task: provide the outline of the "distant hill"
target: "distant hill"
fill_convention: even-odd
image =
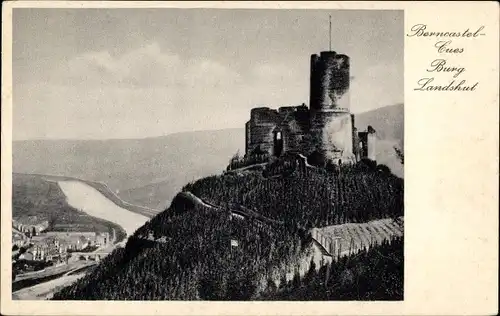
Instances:
[[[39,140],[17,141],[13,143],[13,172],[46,174],[67,176],[96,181],[103,181],[125,201],[161,210],[165,209],[183,185],[194,180],[214,174],[219,174],[226,166],[231,156],[238,151],[244,153],[245,133],[243,128],[212,131],[188,132],[152,138],[115,140]],[[404,115],[403,104],[378,109],[356,115],[356,126],[362,131],[370,124],[377,130],[379,141],[377,147],[377,159],[379,163],[385,164],[398,176],[403,177],[403,169],[393,150],[393,146],[403,146]]]
[[[394,140],[403,142],[404,138],[404,108],[403,104],[398,104],[396,105],[388,106],[380,108],[359,114],[356,114],[355,120],[355,124],[358,130],[365,130],[368,125],[370,125],[376,130],[379,137],[384,140]]]
[[[20,173],[31,173],[67,176],[96,181],[103,181],[125,201],[163,210],[184,184],[207,175],[220,173],[226,166],[231,156],[240,148],[244,148],[244,129],[227,129],[225,130],[179,133],[161,137],[138,139],[110,140],[30,140],[13,142],[13,171]]]
[[[398,104],[396,105],[388,106],[355,115],[355,124],[359,131],[362,131],[366,129],[368,125],[372,126],[376,131],[378,140],[377,145],[377,162],[386,165],[391,169],[393,173],[400,177],[404,177],[404,171],[402,166],[394,151],[394,146],[400,148],[404,148],[404,104]]]

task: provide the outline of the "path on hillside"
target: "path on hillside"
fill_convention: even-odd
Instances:
[[[390,241],[396,237],[403,236],[404,230],[403,216],[396,221],[390,218],[375,220],[364,223],[348,223],[317,228],[313,228],[310,230],[313,241],[310,250],[312,250],[307,256],[303,257],[299,260],[298,265],[292,265],[286,268],[285,278],[288,282],[293,278],[297,267],[300,276],[303,277],[310,268],[312,260],[315,264],[317,271],[321,266],[337,260],[342,257],[355,255],[358,251],[366,248],[367,250],[374,245],[382,243],[384,241]],[[265,222],[283,225],[284,223],[264,216],[241,205],[231,204],[231,213],[254,218]],[[187,191],[179,194],[180,197],[184,197],[195,204],[209,209],[220,210],[220,207],[202,199],[191,192]],[[280,287],[280,273],[273,278],[276,286]],[[275,267],[275,271],[280,271],[280,267]]]
[[[402,236],[404,227],[403,222],[403,217],[399,217],[399,223],[390,218],[370,221],[365,223],[348,223],[328,226],[320,228],[314,228],[310,230],[314,241],[318,243],[327,253],[333,256],[344,256],[363,248],[368,248],[374,244],[380,244],[381,242]],[[283,225],[285,223],[264,216],[241,205],[233,204],[231,210],[232,213],[261,220],[265,222],[279,224]],[[212,209],[221,209],[217,206],[208,202],[188,191],[180,192],[180,195],[201,206]],[[337,248],[333,251],[331,244],[336,238],[338,242]]]

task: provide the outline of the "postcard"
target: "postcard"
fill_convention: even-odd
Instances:
[[[498,312],[498,187],[499,9],[494,2],[285,2],[21,1],[4,3],[2,15],[2,224],[1,313],[11,315],[486,315]]]

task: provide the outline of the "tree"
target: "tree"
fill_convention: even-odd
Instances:
[[[395,146],[394,145],[394,149],[396,153],[396,154],[402,165],[404,164],[404,155],[403,151]]]
[[[53,230],[55,226],[57,220],[55,215],[51,214],[48,221],[48,226],[46,230]]]
[[[326,163],[326,161],[323,155],[318,151],[313,151],[307,158],[307,162],[311,165],[318,167],[325,167]]]
[[[234,168],[232,167],[238,167],[236,166],[235,166],[241,159],[240,153],[238,149],[237,151],[232,157],[229,162],[229,164],[227,168],[227,170],[230,170]]]
[[[314,258],[311,258],[310,265],[309,269],[305,277],[306,282],[310,282],[314,277],[316,273],[316,265],[314,261]]]
[[[257,156],[261,155],[268,154],[268,152],[263,150],[259,144],[258,146],[257,146],[251,151],[250,156]]]
[[[376,161],[372,160],[368,158],[362,158],[359,164],[363,166],[368,171],[372,171],[376,169],[377,165]]]
[[[389,174],[387,175],[391,174],[391,171],[389,167],[385,165],[381,164],[380,164],[377,166],[377,170],[383,172],[385,174]]]

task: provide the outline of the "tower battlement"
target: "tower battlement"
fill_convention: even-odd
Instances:
[[[350,106],[349,94],[350,80],[350,60],[348,56],[343,54],[338,54],[333,51],[321,52],[320,55],[314,54],[311,57],[310,86],[310,109],[319,111],[326,110],[347,109],[349,112]]]

